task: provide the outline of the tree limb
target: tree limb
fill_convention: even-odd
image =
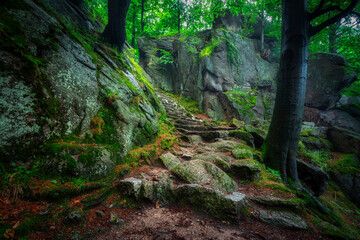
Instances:
[[[310,36],[312,36],[316,34],[328,26],[335,23],[341,19],[342,18],[351,13],[352,11],[356,6],[359,2],[360,0],[352,0],[352,1],[347,8],[343,10],[338,14],[328,19],[322,23],[317,26],[313,27],[314,26],[310,26],[309,33]]]
[[[311,20],[315,18],[314,16],[313,18],[313,15],[317,15],[318,13],[322,8],[325,3],[325,0],[321,0],[321,1],[314,11],[313,12],[309,14],[309,17]]]
[[[342,9],[338,6],[334,5],[333,5],[331,6],[330,6],[324,9],[320,10],[315,14],[310,14],[309,19],[310,21],[327,13],[331,11],[337,11],[341,12],[344,10]]]

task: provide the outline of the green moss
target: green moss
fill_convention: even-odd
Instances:
[[[222,41],[219,37],[215,38],[213,37],[206,47],[200,52],[199,57],[200,58],[207,57],[205,56],[210,56],[212,52],[213,52],[216,47],[222,43]]]
[[[253,89],[249,91],[246,92],[244,91],[236,85],[234,88],[224,93],[229,98],[229,100],[235,103],[240,107],[237,107],[237,108],[239,112],[245,115],[250,115],[248,116],[253,117],[253,112],[252,114],[251,109],[256,106],[255,105],[257,100],[257,96],[259,93],[258,91]]]

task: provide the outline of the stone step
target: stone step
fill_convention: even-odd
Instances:
[[[206,126],[202,124],[194,125],[195,124],[189,125],[185,124],[175,123],[175,127],[180,129],[184,129],[194,131],[230,131],[236,129],[231,127],[213,126]]]
[[[177,119],[176,122],[177,123],[185,125],[202,125],[203,123],[203,121],[194,120],[190,119],[192,120],[187,120]]]
[[[191,131],[184,129],[180,129],[179,127],[178,131],[182,133],[183,136],[193,135],[197,135],[201,136],[204,140],[209,141],[215,140],[217,138],[223,138],[228,136],[229,132],[227,131]]]

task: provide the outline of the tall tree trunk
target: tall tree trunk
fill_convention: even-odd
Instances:
[[[131,45],[134,49],[135,46],[136,32],[136,25],[137,5],[135,2],[133,5],[133,9],[132,24],[132,38]]]
[[[105,29],[102,35],[103,35],[104,39],[112,45],[118,47],[119,51],[122,51],[126,38],[126,15],[128,11],[131,0],[108,0],[108,20],[109,18],[108,24]]]
[[[293,181],[299,183],[297,171],[296,158],[301,127],[305,98],[309,36],[309,22],[307,18],[307,5],[306,0],[282,0],[283,13],[280,70],[280,75],[278,83],[275,106],[270,128],[265,144],[265,162],[268,167],[279,171],[286,182],[289,178]]]
[[[177,21],[178,19],[177,25],[178,29],[178,33],[180,33],[181,27],[181,11],[180,4],[180,0],[178,0],[177,4],[178,8],[178,10],[177,8],[178,12]]]
[[[145,4],[145,0],[141,0],[141,32],[145,31],[144,30],[145,22],[144,24],[144,20]]]

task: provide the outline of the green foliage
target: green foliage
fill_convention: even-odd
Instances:
[[[191,100],[189,96],[188,97],[184,97],[180,95],[176,94],[172,94],[167,92],[162,92],[165,94],[176,101],[178,103],[183,107],[185,108],[185,112],[186,111],[193,114],[199,114],[203,113],[203,111],[199,109],[199,104],[197,101]]]
[[[167,65],[165,64],[170,64],[174,62],[174,59],[171,53],[172,52],[169,52],[165,50],[161,49],[157,49],[158,53],[159,51],[161,56],[158,58],[157,63]]]
[[[253,116],[253,114],[250,110],[255,106],[257,98],[258,92],[257,90],[253,89],[249,91],[246,92],[236,85],[234,88],[226,92],[225,93],[230,100],[239,104],[241,108],[242,109],[238,109],[242,114],[247,115]]]
[[[212,55],[211,54],[217,46],[221,44],[222,42],[221,38],[217,37],[213,37],[205,48],[200,52],[199,57],[202,58],[208,56]]]
[[[108,21],[108,16],[107,5],[108,1],[106,0],[86,0],[86,3],[90,6],[91,10],[92,11],[88,12],[88,15],[91,16],[94,21],[99,21],[102,25],[106,25]]]

